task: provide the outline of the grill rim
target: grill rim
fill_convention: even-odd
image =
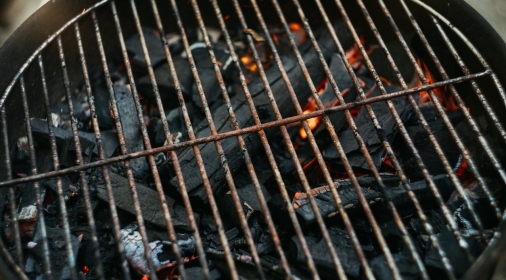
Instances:
[[[504,45],[504,42],[501,43]],[[1,51],[0,53],[1,55]],[[231,136],[233,136],[232,134]],[[466,5],[467,5],[467,4],[466,3]],[[2,49],[3,51],[3,48]],[[1,57],[1,56],[0,55],[0,57]],[[119,160],[118,159],[118,161],[119,161]]]

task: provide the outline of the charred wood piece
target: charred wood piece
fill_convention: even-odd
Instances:
[[[139,200],[144,219],[146,221],[160,227],[165,228],[166,226],[165,220],[160,206],[157,192],[147,187],[142,184],[136,183],[137,191],[139,195]],[[130,213],[135,215],[135,210],[133,206],[133,198],[132,198],[127,179],[111,172],[110,177],[114,193],[115,202],[117,207]],[[173,227],[182,229],[190,230],[190,227],[184,207],[179,205],[171,198],[166,196],[166,200],[172,219]],[[97,184],[98,198],[103,201],[107,202],[108,201],[105,184]],[[198,214],[196,217],[198,221]]]
[[[391,143],[394,139],[398,132],[398,128],[392,115],[388,108],[386,102],[378,102],[370,104],[381,127],[381,131],[377,131],[365,107],[362,107],[355,120],[359,132],[373,160],[373,164],[379,169],[383,160],[386,155],[386,151],[382,143],[383,139]],[[356,139],[351,129],[340,132],[338,136],[351,166],[359,170],[370,170],[367,164]],[[398,97],[391,100],[403,122],[408,120],[412,112],[406,97]],[[332,143],[324,151],[324,157],[335,169],[342,169],[342,162],[336,149]],[[392,87],[385,85],[387,92],[397,92],[399,88]],[[376,87],[372,93],[372,96],[380,95],[380,90]]]
[[[114,116],[120,118],[122,128],[127,149],[129,153],[136,152],[144,150],[144,143],[141,131],[141,127],[137,116],[137,112],[130,88],[124,85],[115,85],[114,89],[116,97],[117,105],[119,116]],[[130,166],[134,172],[135,176],[139,177],[143,175],[145,171],[149,168],[145,157],[130,159]]]

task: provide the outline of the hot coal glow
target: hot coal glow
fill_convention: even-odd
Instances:
[[[447,87],[442,88],[436,88],[432,90],[437,97],[439,102],[443,107],[447,111],[453,112],[459,109]],[[430,84],[437,82],[434,76],[430,71],[426,63],[418,59],[418,63],[421,67],[428,82]],[[420,104],[432,103],[431,96],[427,91],[419,92],[419,100]],[[414,86],[421,86],[424,84],[420,81]]]

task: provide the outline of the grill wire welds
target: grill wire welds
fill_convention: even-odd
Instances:
[[[472,128],[502,181],[506,183],[506,175],[495,154],[468,111],[453,84],[469,80],[482,105],[486,108],[502,138],[506,139],[506,133],[474,79],[483,76],[491,76],[501,95],[505,94],[498,79],[482,58],[486,72],[471,74],[436,18],[432,17],[435,26],[464,73],[462,77],[450,79],[422,32],[404,0],[399,0],[414,28],[437,67],[444,81],[430,85],[383,0],[377,0],[403,47],[423,85],[411,90],[405,82],[362,0],[357,2],[402,87],[402,91],[392,94],[387,92],[340,0],[334,0],[381,93],[378,97],[367,98],[326,13],[320,0],[315,0],[330,35],[361,98],[356,102],[346,104],[314,37],[311,27],[298,0],[292,1],[324,69],[328,82],[335,92],[339,105],[329,109],[324,108],[315,86],[318,81],[312,81],[277,0],[271,1],[287,35],[289,42],[316,102],[317,110],[309,115],[303,112],[256,0],[250,1],[259,23],[296,109],[297,116],[283,119],[280,113],[252,38],[247,36],[248,43],[276,118],[273,122],[262,124],[257,112],[217,0],[211,2],[247,100],[255,125],[244,129],[239,127],[229,96],[215,57],[197,1],[190,1],[210,56],[230,118],[233,130],[222,134],[217,132],[200,80],[176,2],[171,0],[171,5],[212,135],[201,139],[196,138],[186,106],[155,0],[151,0],[154,18],[164,47],[164,51],[177,93],[190,141],[177,144],[173,143],[134,0],[130,3],[142,48],[168,145],[158,148],[151,147],[118,15],[114,1],[104,0],[74,19],[46,41],[26,63],[0,99],[3,137],[6,150],[5,166],[9,176],[0,186],[9,188],[9,202],[14,225],[17,265],[4,248],[4,244],[0,243],[6,259],[20,277],[26,278],[22,272],[22,247],[15,213],[14,184],[33,182],[34,189],[40,194],[38,180],[55,176],[65,236],[66,248],[72,279],[78,279],[60,175],[79,172],[95,259],[95,274],[100,280],[104,277],[89,190],[84,171],[101,166],[107,193],[113,228],[124,278],[130,279],[129,267],[122,242],[120,226],[107,164],[124,161],[137,220],[151,279],[157,279],[133,174],[128,161],[133,158],[146,156],[150,167],[180,275],[186,279],[183,261],[153,154],[164,151],[170,153],[204,275],[209,278],[206,256],[175,149],[192,146],[200,171],[232,280],[239,277],[200,152],[198,144],[214,142],[223,167],[226,171],[226,180],[253,260],[261,278],[265,278],[250,228],[247,223],[220,140],[229,137],[237,137],[250,176],[284,272],[288,278],[292,276],[290,268],[242,135],[246,133],[258,133],[295,231],[313,278],[318,280],[319,276],[264,130],[268,128],[279,127],[298,175],[306,193],[338,276],[344,280],[346,276],[323,219],[286,127],[288,123],[301,122],[326,182],[331,187],[334,183],[306,119],[321,116],[342,159],[344,167],[395,279],[401,278],[398,268],[365,197],[328,116],[331,113],[342,111],[359,144],[361,151],[384,196],[388,208],[423,279],[428,279],[427,271],[397,210],[387,193],[386,188],[349,110],[360,105],[365,106],[401,182],[410,198],[448,277],[454,279],[453,268],[440,245],[388,141],[381,133],[382,128],[369,104],[373,102],[386,102],[404,140],[408,145],[445,219],[468,261],[473,261],[465,241],[390,99],[406,95],[420,123],[442,162],[451,181],[469,209],[484,243],[490,242],[469,199],[411,94],[427,90],[437,110],[498,218],[503,215],[465,146],[459,137],[432,89],[447,85],[459,108]],[[59,51],[65,92],[70,114],[73,115],[70,86],[60,33],[70,25],[74,27],[100,161],[86,163],[82,157],[76,119],[70,119],[78,166],[60,170],[52,124],[49,100],[41,51],[56,37]],[[109,1],[146,150],[130,154],[126,147],[114,90],[95,9]],[[98,46],[110,99],[122,156],[106,159],[101,138],[79,26],[79,19],[90,12],[92,17]],[[48,123],[54,171],[37,175],[35,153],[23,75],[24,70],[38,58]],[[5,110],[5,99],[18,81],[21,90],[33,173],[24,178],[12,179]],[[375,278],[336,189],[329,188],[366,277]],[[37,204],[43,252],[45,277],[51,280],[51,265],[41,197],[37,195]],[[243,30],[248,27],[238,0],[232,1]]]

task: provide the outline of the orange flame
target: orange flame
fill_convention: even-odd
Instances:
[[[258,68],[253,58],[249,55],[244,55],[240,57],[240,60],[245,67],[250,71],[252,72],[256,72]]]
[[[450,111],[457,111],[459,108],[455,102],[452,95],[447,91],[447,87],[442,88],[437,88],[433,89],[434,94],[436,95],[439,102],[445,110]],[[429,70],[426,64],[418,58],[418,64],[421,66],[425,76],[429,84],[436,82],[436,80],[432,73]],[[421,105],[427,103],[432,102],[431,96],[427,91],[419,92],[419,101]],[[419,86],[423,85],[420,80],[415,86]]]
[[[315,111],[316,110],[316,106],[314,98],[311,97],[310,100],[304,109],[303,114],[307,114]],[[317,128],[319,123],[320,123],[322,119],[321,116],[309,119],[306,120],[309,125],[310,129],[313,130]],[[317,88],[318,94],[322,94],[325,91],[326,79],[324,79]],[[306,139],[307,135],[303,127],[301,127],[299,133],[299,134],[302,139]]]

